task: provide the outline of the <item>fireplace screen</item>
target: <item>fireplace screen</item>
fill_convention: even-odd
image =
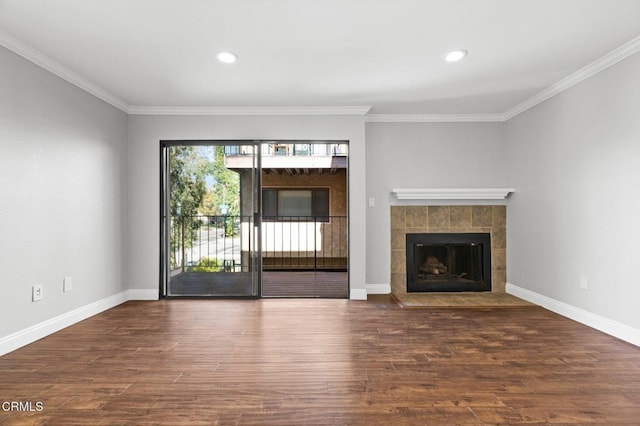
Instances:
[[[490,242],[490,234],[467,233],[457,234],[407,234],[407,291],[412,292],[437,291],[491,291]]]

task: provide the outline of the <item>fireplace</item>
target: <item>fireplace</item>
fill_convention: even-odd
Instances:
[[[406,235],[407,292],[445,292],[468,291],[491,291],[491,238],[489,233],[410,233]]]

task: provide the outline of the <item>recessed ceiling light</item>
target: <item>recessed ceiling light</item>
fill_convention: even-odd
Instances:
[[[224,63],[232,63],[236,62],[238,58],[237,55],[232,52],[224,51],[223,52],[219,52],[217,55],[218,60]]]
[[[469,53],[465,50],[455,50],[453,51],[452,51],[446,55],[445,60],[449,62],[456,62],[464,58]]]

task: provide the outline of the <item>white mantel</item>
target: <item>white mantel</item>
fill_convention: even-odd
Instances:
[[[394,188],[391,192],[399,200],[500,200],[505,199],[511,193],[515,191],[513,188]]]

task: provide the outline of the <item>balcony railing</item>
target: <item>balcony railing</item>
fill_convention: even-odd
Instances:
[[[321,216],[317,217],[295,216],[264,218],[262,224],[262,246],[263,268],[268,269],[346,270],[348,249],[347,240],[347,216]]]
[[[242,242],[240,236],[240,230],[242,222],[248,224],[252,217],[235,215],[213,216],[197,215],[199,216],[172,216],[171,221],[171,267],[172,273],[187,272],[217,272],[223,270],[231,272],[242,272]],[[247,262],[245,272],[249,271]],[[247,244],[246,251],[251,247]]]
[[[263,143],[260,149],[263,157],[274,156],[347,156],[348,144],[332,143]],[[244,156],[253,154],[253,147],[249,146],[225,146],[225,156]]]
[[[255,250],[254,240],[250,237],[253,230],[251,216],[177,216],[171,218],[171,266],[172,274],[184,272],[251,272],[251,250]],[[327,216],[317,217],[287,216],[289,217],[264,218],[262,222],[262,256],[264,269],[279,270],[347,270],[347,216]]]

